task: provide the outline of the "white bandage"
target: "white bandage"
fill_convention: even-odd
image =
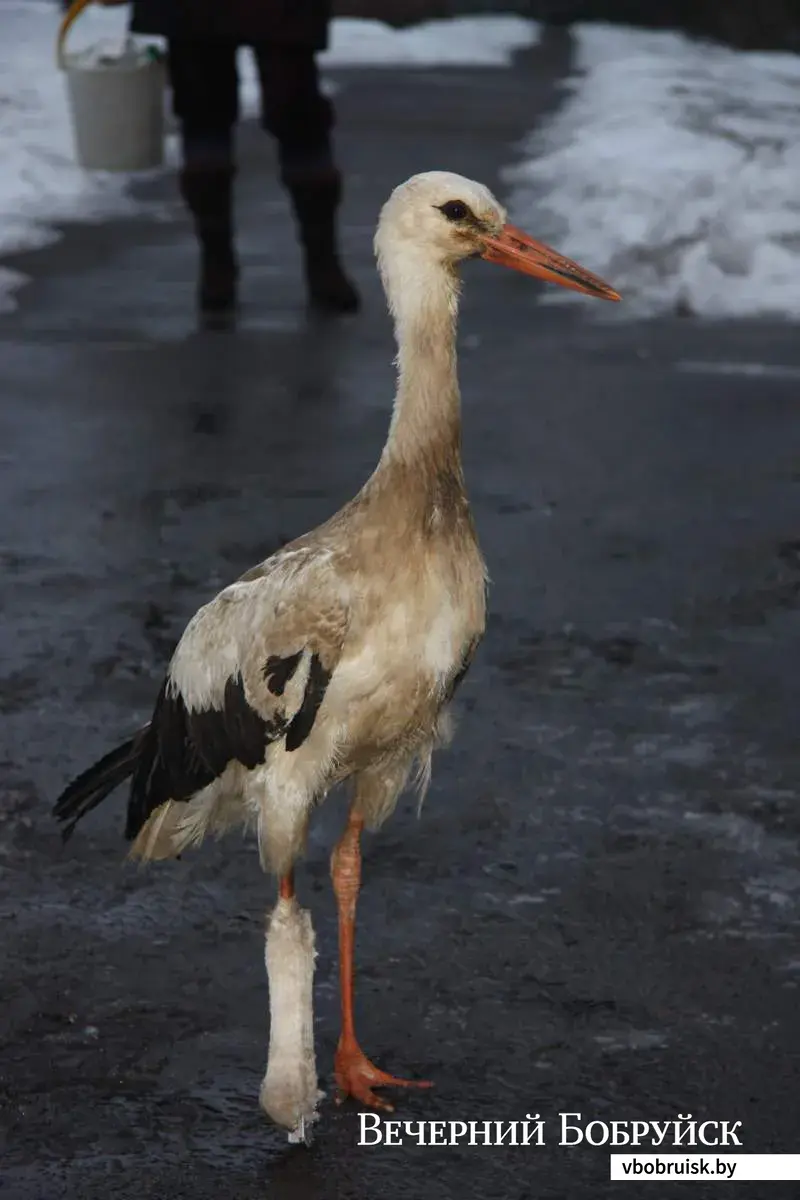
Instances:
[[[318,1090],[314,1043],[313,1014],[313,985],[315,942],[310,913],[299,908],[296,899],[280,899],[268,920],[265,957],[269,986],[270,1008],[270,1037],[267,1069],[260,1093],[261,1106],[272,1120],[290,1131],[289,1141],[308,1141],[310,1127],[318,1118],[317,1106],[324,1094]]]

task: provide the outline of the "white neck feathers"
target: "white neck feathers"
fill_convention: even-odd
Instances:
[[[408,462],[433,450],[439,458],[442,451],[458,454],[460,435],[460,403],[456,359],[456,324],[459,295],[459,279],[450,265],[434,260],[420,250],[406,244],[394,246],[389,242],[379,255],[379,268],[394,322],[397,345],[398,382],[393,415],[384,458],[399,458]]]

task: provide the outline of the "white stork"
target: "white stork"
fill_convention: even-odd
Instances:
[[[375,830],[390,816],[416,764],[423,791],[429,779],[432,750],[447,737],[447,705],[469,666],[484,630],[487,575],[467,500],[460,453],[460,404],[456,365],[456,324],[460,261],[477,256],[600,298],[620,299],[606,283],[507,223],[505,211],[485,186],[454,174],[429,171],[396,187],[382,212],[374,245],[398,340],[398,385],[388,438],[376,469],[356,497],[319,528],[287,545],[233,583],[197,612],[177,645],[149,723],[67,787],[54,808],[67,838],[78,821],[130,776],[126,833],[133,857],[146,861],[174,857],[213,834],[244,825],[254,829],[263,866],[279,879],[279,896],[267,925],[266,962],[270,989],[271,1027],[267,1070],[261,1089],[261,1107],[296,1140],[306,1139],[319,1103],[313,1034],[312,995],[314,937],[309,913],[295,899],[293,870],[304,845],[311,811],[338,782],[353,782],[348,824],[331,857],[332,882],[338,904],[342,1027],[334,1062],[338,1096],[389,1109],[374,1087],[410,1084],[375,1068],[356,1041],[353,1019],[353,937],[361,865],[360,836],[364,825]]]

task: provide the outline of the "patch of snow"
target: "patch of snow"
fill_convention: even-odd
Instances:
[[[5,0],[0,7],[0,231],[0,254],[44,247],[61,236],[48,222],[77,219],[95,221],[136,212],[140,207],[127,193],[127,177],[80,170],[75,164],[65,78],[57,68],[55,58],[56,37],[61,13],[55,5],[37,0]],[[74,25],[67,42],[67,51],[79,53],[98,43],[120,43],[125,33],[125,10],[93,7]],[[9,291],[24,280],[19,273],[4,269],[0,275],[0,307],[11,307]]]
[[[13,297],[13,293],[27,282],[28,277],[22,273],[0,265],[0,314],[13,312],[16,307]]]
[[[623,303],[613,309],[620,318],[677,310],[715,318],[768,314],[800,318],[800,55],[744,52],[695,41],[681,34],[596,25],[574,26],[578,72],[569,84],[570,98],[540,132],[530,136],[522,147],[524,161],[506,171],[513,218],[556,243],[557,247],[606,279],[623,294]],[[575,300],[577,294],[550,288],[546,299]]]
[[[322,67],[382,66],[393,67],[407,66],[428,67],[440,65],[459,66],[506,66],[515,51],[536,45],[541,34],[538,23],[517,15],[463,17],[428,21],[412,27],[397,29],[375,20],[339,18],[332,23],[330,47],[319,56]]]

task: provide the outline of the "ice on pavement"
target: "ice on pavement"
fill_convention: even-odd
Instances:
[[[607,279],[623,293],[623,304],[614,307],[616,317],[682,310],[712,317],[759,315],[800,316],[800,55],[744,52],[692,40],[680,34],[595,25],[574,26],[577,71],[564,106],[522,146],[523,161],[507,170],[512,217]],[[576,294],[552,288],[546,300],[571,303]]]
[[[95,221],[137,213],[144,207],[130,196],[128,177],[80,170],[74,163],[71,125],[64,80],[55,63],[55,41],[62,10],[50,0],[0,0],[0,254],[44,246],[61,236],[52,223],[74,220]],[[536,44],[538,25],[520,17],[464,18],[432,22],[410,29],[395,30],[377,21],[340,18],[333,22],[331,45],[321,59],[323,67],[464,65],[503,66],[517,49]],[[70,31],[67,51],[79,53],[96,44],[118,48],[124,39],[128,17],[127,7],[105,8],[95,5],[84,12]],[[251,55],[241,53],[243,110],[253,112],[259,97]],[[0,310],[12,303],[11,294],[24,277],[0,266]]]

